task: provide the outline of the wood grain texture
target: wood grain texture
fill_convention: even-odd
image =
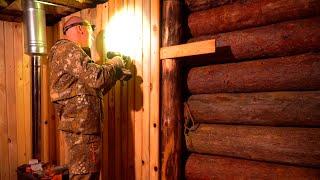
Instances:
[[[9,159],[9,163],[10,179],[17,179],[16,170],[17,165],[18,167],[17,160],[17,127],[16,96],[16,91],[15,86],[16,82],[15,80],[16,76],[15,71],[16,66],[14,58],[14,33],[13,35],[14,29],[14,23],[10,22],[5,22],[4,24],[6,27],[4,33],[4,41],[6,42],[5,49],[5,56],[6,78],[6,87],[7,99],[6,101],[7,105],[8,137]]]
[[[161,90],[161,151],[161,179],[165,180],[170,179],[175,180],[180,178],[181,174],[181,150],[182,124],[181,93],[180,66],[178,62],[173,59],[164,59],[162,62],[162,77],[161,81],[162,85]],[[167,1],[163,1],[162,8],[162,47],[180,44],[182,34],[181,23],[181,1],[169,0]]]
[[[5,26],[3,21],[0,21],[0,102],[1,106],[0,111],[0,142],[1,146],[0,147],[1,152],[0,155],[0,175],[1,179],[9,179],[10,177],[9,165],[9,161],[8,136],[8,126],[7,105],[7,96],[6,75],[6,71],[5,50],[5,41],[4,37],[5,33]]]
[[[150,129],[150,179],[156,180],[160,179],[160,138],[159,134],[160,130],[160,61],[159,57],[160,35],[160,1],[155,2],[153,1],[150,8],[151,14],[150,20],[151,38],[150,46],[151,50],[151,60],[150,65],[151,70],[150,99]]]
[[[189,72],[187,82],[189,91],[193,94],[228,92],[253,92],[270,91],[316,90],[320,89],[320,57],[318,53],[309,53],[300,55],[277,58],[255,61],[207,66],[203,67],[192,68]]]
[[[278,126],[320,126],[320,91],[306,91],[304,92],[272,92],[250,93],[226,93],[193,95],[189,97],[187,104],[192,116],[196,122],[204,123],[225,124],[242,124],[255,125]],[[185,106],[185,114],[188,114],[187,106]]]
[[[166,47],[162,47],[160,50],[160,59],[169,59],[183,57],[197,55],[213,53],[215,52],[215,40],[206,40],[204,41],[196,42],[183,44]]]
[[[144,162],[142,168],[142,179],[150,179],[150,123],[150,114],[151,108],[150,103],[151,73],[151,49],[150,45],[151,39],[150,17],[151,13],[150,9],[151,1],[147,0],[142,1],[143,5],[142,30],[143,35],[142,36],[142,51],[144,52],[142,55],[143,61],[143,77],[142,75],[143,81],[143,119],[148,121],[143,121],[142,126],[142,130],[143,134],[142,139],[142,161]]]
[[[254,27],[285,21],[304,18],[314,16],[320,15],[320,1],[316,0],[248,0],[250,1],[239,2],[217,8],[215,8],[190,14],[188,18],[188,23],[191,33],[193,37],[197,37],[202,35],[215,34],[219,33],[232,31]]]
[[[320,173],[319,169],[313,168],[308,168],[270,163],[261,162],[227,157],[219,156],[202,155],[200,154],[192,153],[188,158],[186,162],[185,172],[185,176],[187,180],[198,180],[221,179],[234,179],[235,177],[238,179],[311,179],[315,180],[320,177]]]
[[[143,27],[143,13],[142,9],[143,5],[143,0],[135,0],[134,3],[134,12],[136,19],[136,24],[138,28],[139,29],[137,35],[142,38],[140,38],[136,44],[136,48],[140,50],[136,55],[134,62],[135,74],[136,74],[134,91],[135,93],[134,97],[135,101],[134,109],[135,113],[134,118],[135,123],[134,124],[135,129],[134,132],[134,145],[135,151],[134,149],[135,171],[135,179],[142,179],[142,167],[144,163],[142,153],[142,145],[143,131],[142,133],[143,125],[143,70],[143,58],[142,53],[140,53],[143,46],[143,39],[142,41],[143,33],[142,29]]]
[[[223,125],[205,124],[201,124],[195,131],[190,131],[186,137],[186,142],[188,150],[192,152],[203,153],[215,155],[221,155],[256,160],[291,164],[315,167],[320,167],[320,151],[319,153],[320,144],[319,140],[320,136],[320,132],[318,128],[304,128],[282,127],[250,126]]]
[[[16,115],[17,121],[17,156],[17,164],[20,165],[28,161],[27,156],[26,143],[28,143],[29,142],[25,139],[27,138],[25,122],[26,120],[25,115],[25,111],[27,111],[27,107],[28,107],[25,103],[24,96],[28,96],[30,94],[26,94],[23,90],[22,92],[24,86],[25,78],[23,74],[24,67],[23,66],[23,35],[22,24],[18,23],[17,22],[14,26],[13,34],[14,40],[14,45],[15,49],[14,58],[16,62],[15,67],[15,93],[17,104],[16,102],[16,107],[17,117]]]
[[[268,57],[274,57],[285,56],[303,53],[311,51],[316,51],[320,49],[319,43],[320,39],[320,18],[316,17],[317,18],[312,18],[286,22],[260,27],[220,34],[215,35],[203,36],[191,39],[190,42],[208,39],[216,39],[217,48],[214,57],[210,57],[210,61],[214,60],[216,62],[235,62],[243,60],[254,59]]]

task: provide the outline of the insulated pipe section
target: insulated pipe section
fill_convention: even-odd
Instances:
[[[24,0],[23,2],[22,0],[23,10],[24,23],[25,43],[25,52],[30,55],[42,55],[47,53],[46,36],[46,23],[44,6],[43,4],[33,0]]]

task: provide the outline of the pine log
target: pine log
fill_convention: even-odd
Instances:
[[[240,0],[185,0],[185,2],[188,8],[191,12],[205,10],[212,8],[217,7],[228,4],[239,1]],[[246,0],[241,0],[241,2],[244,2],[248,0]]]
[[[320,167],[320,129],[316,128],[304,128],[282,127],[252,126],[241,126],[204,124],[200,124],[196,130],[189,132],[186,136],[186,142],[188,150],[192,152],[202,153],[216,155],[221,155],[240,158],[273,162],[293,164],[298,165],[305,166]]]
[[[266,25],[279,22],[291,20],[304,18],[313,16],[320,15],[320,0],[253,0],[248,0],[250,1],[236,3],[204,11],[197,12],[190,14],[188,19],[188,23],[191,33],[193,37],[197,37],[202,35],[215,34],[223,32],[226,32],[254,27]]]
[[[216,39],[216,52],[214,56],[209,59],[211,62],[235,62],[247,59],[253,59],[269,57],[275,57],[292,55],[304,53],[311,51],[316,51],[320,49],[320,17],[306,19],[293,21],[254,28],[238,31],[209,36],[203,36],[191,39],[189,42],[210,39]]]
[[[320,90],[320,53],[309,53],[300,55],[277,58],[237,63],[223,64],[192,68],[187,75],[187,83],[189,91],[193,94],[203,94],[227,92],[255,92],[278,91]]]
[[[161,179],[166,180],[178,180],[181,175],[181,155],[182,133],[182,126],[183,112],[181,102],[182,102],[181,93],[180,67],[179,63],[174,59],[164,59],[162,62],[162,75],[161,80],[162,84],[161,89],[161,145]],[[164,0],[162,7],[162,47],[170,46],[180,44],[182,35],[181,16],[181,2],[178,0]]]
[[[185,114],[189,111],[196,122],[204,123],[225,124],[239,124],[256,125],[279,126],[320,126],[320,91],[307,91],[305,92],[273,92],[251,93],[239,93],[203,94],[190,96],[185,107]]]
[[[219,156],[202,155],[200,154],[192,153],[188,158],[186,162],[185,171],[185,176],[187,180],[227,179],[292,179],[313,179],[315,180],[320,178],[320,169],[312,168],[308,168],[292,166],[261,162],[234,158]]]

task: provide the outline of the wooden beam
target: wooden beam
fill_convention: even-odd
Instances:
[[[161,105],[162,103],[161,112],[161,164],[161,179],[166,180],[175,180],[180,179],[182,166],[181,160],[182,128],[182,113],[181,104],[182,100],[181,91],[181,82],[180,63],[174,59],[164,59],[162,62],[162,70]],[[180,44],[181,42],[182,31],[181,18],[181,2],[176,0],[163,0],[162,13],[162,46],[165,47]]]
[[[178,45],[166,47],[162,47],[160,50],[160,59],[164,59],[173,58],[183,57],[197,55],[205,54],[214,53],[215,51],[216,44],[214,39],[210,39],[212,40],[206,40],[197,42],[189,43]]]

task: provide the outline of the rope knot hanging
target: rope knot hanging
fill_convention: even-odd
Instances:
[[[189,107],[187,102],[185,102],[184,105],[184,110],[185,108],[184,115],[185,120],[184,123],[184,132],[186,143],[187,145],[191,147],[192,146],[192,142],[189,140],[188,135],[189,132],[194,131],[198,128],[200,124],[195,122],[195,121],[192,115]]]

